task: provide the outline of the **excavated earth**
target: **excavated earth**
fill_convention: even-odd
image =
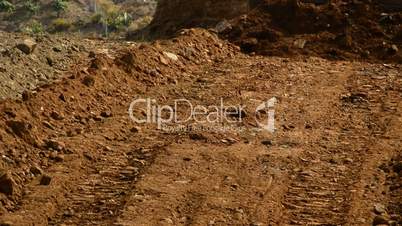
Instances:
[[[397,225],[402,223],[401,212],[400,156],[402,127],[402,86],[401,65],[327,60],[308,56],[302,60],[244,55],[237,47],[203,29],[185,30],[175,39],[147,44],[133,44],[112,54],[98,53],[73,67],[59,81],[25,93],[23,100],[5,100],[0,105],[0,145],[2,174],[0,178],[1,225],[53,225],[372,225]],[[171,132],[158,129],[155,124],[137,124],[130,119],[128,109],[134,98],[153,98],[160,104],[174,105],[174,100],[184,98],[196,104],[209,105],[219,104],[221,98],[228,104],[243,104],[242,121],[234,125],[228,122],[216,126],[230,126],[243,129],[204,131],[195,129]],[[257,104],[276,96],[275,114],[276,130],[273,134],[258,128],[253,115]],[[143,117],[146,112],[145,106],[133,109],[133,116]],[[200,128],[194,120],[184,124],[189,128]],[[185,109],[179,109],[180,114],[186,114]]]
[[[308,3],[291,4],[286,1],[261,0],[256,7],[248,13],[231,21],[229,26],[222,31],[222,35],[241,47],[244,52],[273,56],[296,56],[300,55],[317,56],[333,60],[361,60],[373,62],[391,62],[402,63],[402,8],[401,2],[391,0],[381,1],[371,1],[333,0],[329,3],[319,5]],[[324,1],[306,1],[299,2],[326,2]]]
[[[182,29],[196,26],[218,30],[221,37],[227,39],[241,47],[243,52],[248,53],[269,56],[293,57],[298,56],[315,56],[333,60],[354,60],[374,62],[402,63],[402,2],[398,0],[328,0],[227,0],[217,1],[195,0],[191,1],[183,0],[161,0],[156,11],[154,19],[148,28],[152,35],[158,37],[170,37]]]

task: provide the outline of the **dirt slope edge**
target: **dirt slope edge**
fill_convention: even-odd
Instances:
[[[170,41],[147,44],[133,44],[132,48],[123,51],[115,58],[101,53],[91,60],[90,65],[79,65],[70,72],[58,83],[39,88],[33,93],[28,93],[24,102],[9,100],[3,101],[0,106],[0,148],[3,157],[0,161],[2,172],[8,172],[7,176],[12,179],[8,186],[13,191],[7,194],[0,193],[1,207],[1,220],[13,222],[18,225],[26,225],[32,222],[46,222],[56,210],[59,217],[69,215],[62,208],[67,200],[63,198],[75,189],[85,190],[90,176],[103,169],[95,167],[106,167],[99,157],[105,155],[105,161],[122,161],[114,163],[128,170],[128,184],[134,180],[142,165],[136,165],[128,158],[124,160],[115,159],[114,154],[121,157],[136,150],[135,146],[148,137],[156,135],[151,132],[137,133],[138,130],[128,117],[127,110],[133,97],[145,94],[158,96],[158,87],[164,84],[172,84],[186,78],[197,67],[233,56],[237,49],[232,45],[220,40],[214,35],[202,30],[188,30],[183,32],[182,36]],[[93,212],[96,207],[96,202],[100,197],[94,200],[90,197],[77,197],[88,204],[87,211]],[[116,168],[117,176],[114,171],[109,174],[109,180],[116,182],[127,181],[120,176],[121,168]],[[106,212],[94,217],[103,217],[107,219],[88,219],[94,221],[111,219],[117,212]],[[39,185],[45,173],[51,177],[50,186]],[[176,54],[177,60],[169,58],[167,52]],[[124,146],[129,139],[133,146]],[[113,209],[118,210],[119,206],[120,200]],[[82,214],[90,218],[92,214]],[[138,149],[139,155],[143,155]],[[68,200],[74,202],[74,198]]]

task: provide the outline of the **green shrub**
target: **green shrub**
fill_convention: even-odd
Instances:
[[[108,15],[107,21],[107,25],[113,30],[120,30],[121,28],[129,26],[131,22],[131,17],[126,13],[120,14],[122,13],[115,13],[117,14],[112,14]]]
[[[23,7],[25,10],[31,14],[35,14],[39,11],[40,7],[39,4],[31,0],[28,0],[24,2]]]
[[[92,15],[90,19],[90,22],[93,24],[102,24],[103,22],[103,18],[102,14],[98,13],[97,13],[93,15]]]
[[[42,34],[44,32],[44,28],[42,24],[42,23],[39,22],[35,20],[33,21],[24,28],[23,31],[30,34]]]
[[[6,12],[10,13],[14,11],[15,11],[15,6],[13,4],[6,0],[0,0],[0,12]]]
[[[52,26],[55,31],[65,31],[69,30],[72,26],[71,22],[67,21],[68,20],[61,18],[59,18],[52,21]]]
[[[68,6],[66,1],[64,0],[53,0],[53,4],[52,5],[54,10],[57,12],[57,16],[60,17],[60,14],[65,11],[66,11],[66,10]]]

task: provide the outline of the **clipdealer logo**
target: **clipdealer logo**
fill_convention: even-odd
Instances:
[[[245,106],[241,105],[226,105],[221,98],[219,104],[206,106],[195,104],[186,99],[175,99],[171,105],[159,105],[155,99],[149,98],[141,98],[135,99],[130,104],[128,112],[131,120],[138,124],[142,124],[149,123],[156,124],[158,129],[163,129],[165,125],[172,125],[182,126],[186,123],[192,122],[200,124],[218,125],[214,129],[220,129],[219,126],[225,123],[230,124],[237,125],[242,122],[246,113]],[[275,132],[275,105],[278,100],[274,97],[263,102],[256,107],[254,114],[255,120],[258,127],[271,133]],[[136,109],[145,109],[145,115],[138,117],[134,114]]]

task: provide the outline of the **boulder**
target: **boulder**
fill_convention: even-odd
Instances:
[[[31,54],[36,49],[37,45],[37,43],[32,39],[25,39],[25,40],[17,44],[16,47],[20,50],[26,54]]]

